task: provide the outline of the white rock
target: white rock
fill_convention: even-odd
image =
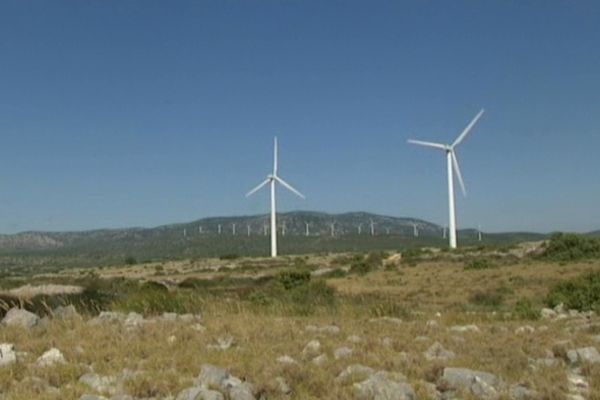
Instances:
[[[305,347],[302,352],[303,355],[309,357],[313,357],[317,355],[321,352],[321,343],[317,340],[311,340]]]
[[[340,347],[334,351],[334,358],[337,360],[350,357],[354,351],[350,348],[346,347]]]
[[[479,327],[476,325],[459,325],[455,326],[451,326],[450,331],[460,333],[471,332],[475,333],[479,333],[480,331]]]
[[[57,348],[52,348],[44,353],[37,359],[36,364],[41,367],[45,367],[52,366],[56,364],[63,364],[67,362],[63,354]]]
[[[287,355],[284,355],[279,357],[275,360],[279,363],[283,364],[294,365],[298,364],[298,362],[293,358]]]
[[[17,361],[17,356],[13,344],[3,343],[0,346],[0,368],[14,363]]]
[[[360,343],[362,340],[360,336],[356,335],[352,335],[348,337],[347,340],[348,341],[352,343]],[[598,341],[600,341],[599,339]]]
[[[322,354],[312,359],[312,363],[318,366],[321,366],[327,363],[328,361],[328,357],[326,354]]]
[[[435,342],[434,344],[430,346],[428,350],[423,353],[425,357],[428,361],[432,361],[436,360],[443,361],[447,361],[455,358],[455,353],[451,351],[445,349],[439,342]]]
[[[531,326],[528,325],[519,327],[515,330],[515,334],[530,334],[535,332],[535,328]]]
[[[8,326],[16,326],[24,328],[31,328],[39,323],[40,319],[37,315],[30,312],[26,310],[15,307],[9,310],[2,321],[2,324]]]

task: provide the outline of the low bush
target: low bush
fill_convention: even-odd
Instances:
[[[551,260],[564,262],[585,259],[600,258],[600,239],[574,234],[559,233],[552,236],[550,240],[545,246],[542,257]]]
[[[504,301],[504,292],[500,290],[496,290],[488,292],[477,291],[472,294],[469,298],[469,302],[474,305],[486,308],[490,308],[494,309],[500,307]]]
[[[600,311],[600,272],[590,272],[571,280],[559,283],[552,288],[547,295],[546,302],[550,307],[554,307],[562,302],[567,308],[582,311]]]
[[[296,287],[300,286],[305,285],[310,282],[311,276],[310,271],[306,270],[291,270],[281,272],[278,277],[278,281],[282,284],[285,290],[290,290]]]
[[[492,268],[496,267],[494,266],[496,265],[489,260],[484,258],[477,258],[479,259],[474,259],[467,262],[464,266],[464,270],[483,270]]]
[[[540,309],[534,306],[533,302],[529,299],[525,298],[520,298],[516,303],[514,307],[513,313],[516,318],[520,319],[533,320],[538,320],[541,316]]]

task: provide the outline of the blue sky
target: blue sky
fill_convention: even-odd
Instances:
[[[273,135],[281,139],[281,175],[308,196],[306,202],[280,191],[280,210],[306,209],[339,212],[361,210],[385,214],[420,217],[443,225],[447,219],[445,160],[442,153],[406,144],[408,138],[451,142],[482,106],[487,112],[458,152],[469,195],[456,201],[459,227],[482,225],[483,230],[586,231],[600,228],[600,157],[600,3],[595,1],[189,1],[49,1],[7,0],[0,3],[0,233],[28,230],[73,230],[104,227],[151,226],[209,216],[259,213],[268,211],[267,191],[247,200],[243,195],[270,171]]]

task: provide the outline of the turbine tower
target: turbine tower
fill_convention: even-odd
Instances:
[[[277,257],[277,236],[276,213],[276,183],[280,184],[291,192],[304,199],[304,195],[302,194],[277,175],[278,165],[278,146],[277,139],[275,136],[274,141],[274,154],[273,173],[268,175],[266,179],[252,190],[246,194],[246,198],[250,196],[266,185],[270,183],[271,195],[271,257]]]
[[[305,222],[305,236],[309,236],[310,235],[309,224],[308,222]]]
[[[370,223],[371,236],[375,236],[375,233],[374,222],[371,218]]]
[[[358,235],[361,235],[362,229],[362,223],[358,225]]]
[[[478,241],[481,242],[482,240],[482,235],[481,226],[479,223],[478,228]]]
[[[233,223],[232,226],[232,233],[234,237],[236,234],[236,223]]]
[[[454,174],[456,174],[464,196],[466,196],[466,190],[456,155],[455,150],[458,145],[464,140],[483,114],[483,108],[467,126],[454,142],[450,145],[416,140],[408,140],[409,143],[436,148],[442,150],[446,153],[447,163],[448,191],[449,213],[449,246],[453,249],[457,247],[456,228],[455,201],[454,194]]]
[[[250,236],[251,234],[251,228],[249,224],[247,226],[247,236]]]
[[[419,236],[418,225],[415,223],[413,223],[413,235],[414,237],[418,237]]]

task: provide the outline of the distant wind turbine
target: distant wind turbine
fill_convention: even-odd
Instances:
[[[247,236],[250,236],[251,234],[251,228],[249,224],[247,226]]]
[[[481,226],[479,223],[478,228],[478,241],[480,241],[481,243],[482,239],[482,235]]]
[[[415,223],[413,223],[413,235],[414,237],[418,237],[419,236],[418,225]]]
[[[305,222],[305,236],[309,236],[310,235],[309,224],[308,222]]]
[[[232,233],[235,237],[236,233],[236,223],[233,223],[232,226]]]
[[[274,154],[273,173],[268,175],[266,179],[252,190],[246,194],[246,197],[250,196],[269,183],[271,187],[271,257],[277,257],[277,236],[276,213],[276,183],[280,184],[291,192],[304,199],[306,197],[290,185],[277,175],[278,165],[278,146],[277,139],[275,136],[274,141]]]
[[[374,225],[375,225],[373,220],[371,218],[370,223],[371,236],[375,236],[375,230]]]
[[[220,224],[218,224],[218,234],[220,235],[222,232],[222,225]]]
[[[331,236],[334,237],[335,235],[335,222],[333,222],[330,224]]]
[[[453,249],[457,247],[456,228],[455,201],[454,196],[454,184],[453,180],[454,174],[456,174],[464,196],[466,196],[466,191],[455,150],[456,148],[467,136],[483,114],[483,108],[467,126],[454,142],[450,145],[416,140],[408,140],[409,143],[436,148],[442,150],[446,153],[447,161],[448,190],[449,208],[449,246]]]
[[[358,235],[361,235],[362,229],[362,223],[358,225]]]

